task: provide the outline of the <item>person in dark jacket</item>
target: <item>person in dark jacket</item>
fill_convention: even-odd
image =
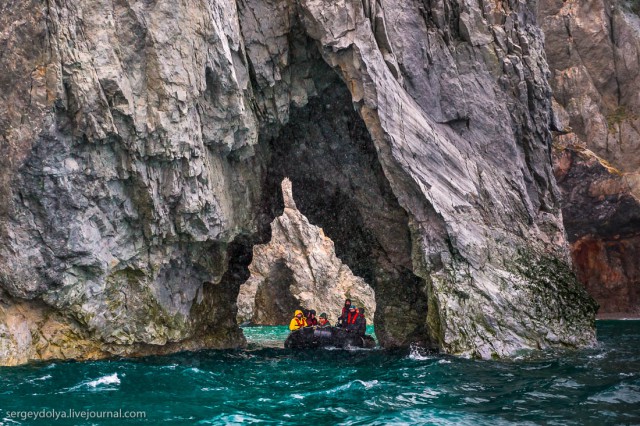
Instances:
[[[359,335],[364,335],[366,330],[366,323],[363,318],[358,312],[356,306],[351,305],[344,324],[344,328],[349,332],[355,333]]]
[[[350,299],[346,299],[340,316],[339,315],[337,326],[339,327],[343,327],[351,306],[351,301]]]
[[[361,308],[357,308],[356,310],[358,313],[359,318],[355,321],[359,322],[358,334],[363,336],[366,332],[366,325],[365,308],[363,307]]]
[[[328,320],[327,314],[323,312],[323,313],[320,314],[319,319],[318,326],[321,328],[330,327],[331,325]]]
[[[318,324],[318,322],[315,316],[316,315],[316,311],[314,310],[310,310],[308,315],[307,318],[307,326],[317,326]]]

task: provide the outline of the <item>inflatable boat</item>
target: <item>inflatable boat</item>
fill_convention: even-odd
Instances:
[[[374,348],[376,344],[372,336],[368,335],[359,335],[355,333],[347,331],[341,328],[333,327],[327,327],[323,328],[315,327],[305,327],[291,332],[283,346],[288,349],[308,349],[326,347],[349,348],[349,347],[366,348]]]

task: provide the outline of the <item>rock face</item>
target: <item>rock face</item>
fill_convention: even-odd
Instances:
[[[640,250],[640,59],[640,20],[636,3],[624,1],[558,1],[544,0],[539,5],[540,21],[546,36],[546,49],[551,71],[551,81],[555,99],[555,128],[559,131],[554,140],[556,148],[554,156],[556,174],[564,199],[563,208],[564,222],[571,245],[572,256],[580,279],[600,305],[599,314],[640,315],[640,266],[637,261]]]
[[[375,324],[380,343],[388,347],[417,342],[450,353],[487,357],[508,355],[519,349],[591,344],[594,340],[594,305],[572,274],[550,158],[551,97],[540,30],[531,4],[468,1],[270,0],[167,1],[85,0],[73,2],[9,2],[0,9],[1,73],[0,78],[0,195],[0,286],[4,292],[1,319],[16,318],[11,308],[54,312],[61,336],[72,329],[83,354],[43,349],[35,343],[47,335],[37,314],[20,316],[21,327],[4,325],[0,348],[20,348],[30,359],[148,353],[204,347],[236,347],[244,342],[236,321],[239,286],[247,280],[253,245],[269,241],[269,223],[283,211],[278,186],[284,176],[291,177],[299,210],[334,241],[336,255],[375,289],[377,306]],[[63,348],[69,338],[60,336],[43,344]],[[0,363],[10,363],[15,349],[2,350]]]
[[[252,276],[240,288],[238,299],[238,322],[250,321],[255,324],[270,325],[288,325],[294,310],[303,307],[316,310],[318,315],[322,312],[326,312],[332,324],[336,322],[340,314],[345,298],[350,298],[356,306],[365,308],[367,320],[371,323],[375,317],[375,291],[361,278],[353,275],[349,267],[341,262],[336,256],[333,242],[325,236],[323,230],[313,225],[298,211],[293,198],[291,180],[285,179],[282,184],[284,203],[284,212],[271,223],[272,236],[268,244],[254,246],[252,263],[248,266]]]

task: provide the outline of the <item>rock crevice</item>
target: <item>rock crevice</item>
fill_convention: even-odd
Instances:
[[[85,0],[76,2],[14,2],[4,8],[0,20],[3,73],[0,77],[0,193],[6,202],[0,211],[0,287],[9,295],[2,314],[15,305],[29,302],[56,312],[98,348],[90,356],[123,355],[209,347],[236,347],[244,342],[236,323],[238,289],[248,278],[253,246],[270,240],[269,224],[283,212],[278,188],[284,176],[290,177],[299,211],[334,241],[336,255],[376,291],[375,323],[380,342],[388,347],[418,343],[447,352],[481,357],[506,356],[520,349],[587,345],[595,341],[592,301],[573,281],[550,158],[552,110],[542,38],[530,4],[457,1],[270,0],[155,2]],[[36,322],[28,326],[32,338],[43,332]],[[286,268],[273,271],[286,282]],[[538,260],[527,266],[522,253]],[[0,352],[2,364],[11,356]]]

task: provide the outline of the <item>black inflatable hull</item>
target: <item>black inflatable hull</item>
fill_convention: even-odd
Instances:
[[[339,328],[332,327],[324,328],[317,328],[307,327],[292,331],[286,340],[284,346],[288,349],[309,349],[325,347],[350,348],[356,347],[359,348],[372,348],[376,346],[375,340],[370,335],[358,335]]]

